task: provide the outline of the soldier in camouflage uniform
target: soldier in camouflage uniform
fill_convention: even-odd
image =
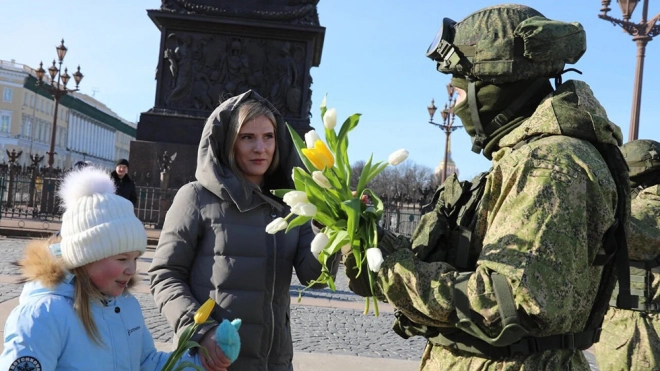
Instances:
[[[453,74],[452,83],[460,93],[455,110],[473,141],[473,150],[492,160],[492,170],[470,182],[460,182],[452,175],[435,195],[435,210],[425,215],[411,240],[380,230],[378,246],[386,257],[377,275],[375,294],[397,308],[395,330],[403,336],[422,335],[429,339],[421,363],[420,370],[590,370],[582,351],[598,340],[599,328],[614,287],[613,262],[625,254],[625,227],[629,213],[629,193],[627,169],[618,147],[622,142],[621,130],[611,122],[585,82],[560,80],[566,63],[575,63],[586,50],[586,36],[581,25],[550,20],[534,9],[520,5],[500,5],[479,10],[458,23],[445,18],[442,29],[427,52],[442,73]],[[372,295],[364,274],[357,277],[355,257],[346,251],[346,269],[352,290],[363,297]],[[554,90],[548,78],[554,77],[558,86]]]
[[[628,239],[628,244],[630,259],[631,286],[633,297],[633,307],[629,310],[612,307],[606,315],[601,340],[595,347],[598,366],[601,371],[630,370],[660,370],[660,143],[652,140],[637,140],[624,144],[621,149],[630,169],[630,178],[632,189],[630,228]]]

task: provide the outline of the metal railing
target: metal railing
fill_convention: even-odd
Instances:
[[[44,222],[60,222],[63,211],[57,192],[61,177],[49,178],[43,178],[39,176],[33,177],[27,174],[15,174],[10,177],[8,175],[0,176],[0,218],[27,219]],[[147,228],[156,228],[161,226],[165,214],[177,189],[162,190],[161,188],[136,186],[138,200],[134,210],[136,215]]]

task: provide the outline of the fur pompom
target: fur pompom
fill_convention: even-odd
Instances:
[[[79,170],[69,172],[65,177],[59,188],[58,194],[62,201],[64,208],[68,209],[74,206],[81,197],[90,196],[94,194],[115,194],[115,186],[109,174],[104,171],[104,170],[89,166]]]

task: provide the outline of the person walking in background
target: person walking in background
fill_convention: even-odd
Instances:
[[[249,370],[292,370],[293,349],[290,325],[290,287],[293,268],[304,286],[321,276],[321,266],[309,248],[314,235],[310,222],[293,228],[287,233],[273,235],[266,233],[266,227],[274,218],[286,216],[290,211],[281,200],[270,193],[271,189],[290,189],[294,187],[291,175],[294,166],[301,166],[289,133],[281,115],[270,103],[251,90],[222,102],[207,119],[198,149],[196,181],[186,184],[178,191],[166,216],[156,251],[149,272],[154,299],[161,312],[179,335],[193,320],[193,315],[209,295],[218,304],[211,316],[214,323],[204,327],[192,338],[209,350],[210,358],[203,357],[204,364],[216,365],[228,361],[214,342],[214,329],[221,320],[242,319],[240,330],[241,346],[239,357],[229,368],[234,371]],[[333,275],[337,270],[337,264],[330,264]]]
[[[129,166],[129,161],[125,159],[121,159],[117,161],[115,170],[111,174],[112,179],[116,187],[116,194],[129,200],[136,208],[137,204],[137,195],[135,185],[133,181],[128,174]]]
[[[138,300],[127,291],[134,280],[137,259],[146,249],[147,240],[143,225],[135,216],[130,202],[114,194],[113,182],[105,171],[90,166],[67,174],[58,192],[66,209],[62,217],[61,238],[35,241],[28,246],[20,263],[23,275],[27,282],[20,297],[19,304],[10,314],[5,324],[4,337],[4,349],[0,357],[0,370],[18,371],[23,370],[93,370],[104,371],[127,370],[140,371],[160,370],[166,363],[170,353],[156,351],[152,336],[146,325]],[[198,356],[184,355],[181,360],[201,364]]]
[[[492,371],[535,370],[590,371],[583,351],[599,340],[600,329],[616,279],[613,271],[628,267],[625,230],[628,226],[630,199],[627,167],[618,147],[622,142],[621,129],[611,122],[586,83],[574,80],[560,81],[566,63],[576,63],[586,50],[586,35],[581,25],[548,19],[534,9],[523,5],[507,4],[480,9],[457,23],[445,17],[440,31],[426,53],[441,73],[450,74],[458,95],[454,111],[473,140],[472,150],[493,161],[491,170],[469,182],[459,182],[455,176],[449,177],[434,196],[435,209],[424,215],[411,241],[386,231],[378,239],[384,259],[376,277],[375,293],[397,308],[395,331],[405,338],[416,335],[429,339],[421,360],[420,370],[469,370]],[[352,291],[364,296],[372,296],[364,273],[356,277],[357,265],[351,251],[346,251],[346,269]],[[622,284],[621,303],[630,297]],[[549,81],[555,78],[555,89]]]
[[[595,354],[600,371],[631,370],[629,371],[660,370],[660,143],[653,140],[636,140],[625,144],[620,148],[630,169],[630,179],[632,190],[630,229],[628,244],[630,259],[630,279],[633,298],[633,305],[631,309],[617,308],[615,299],[611,302],[612,306],[606,315],[603,326],[602,340],[595,345]]]

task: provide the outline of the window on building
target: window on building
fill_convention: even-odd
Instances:
[[[11,127],[11,125],[12,111],[8,111],[4,110],[0,112],[0,132],[6,133],[10,133]]]
[[[4,88],[3,91],[3,101],[6,102],[12,102],[13,92],[14,91],[10,88]]]

